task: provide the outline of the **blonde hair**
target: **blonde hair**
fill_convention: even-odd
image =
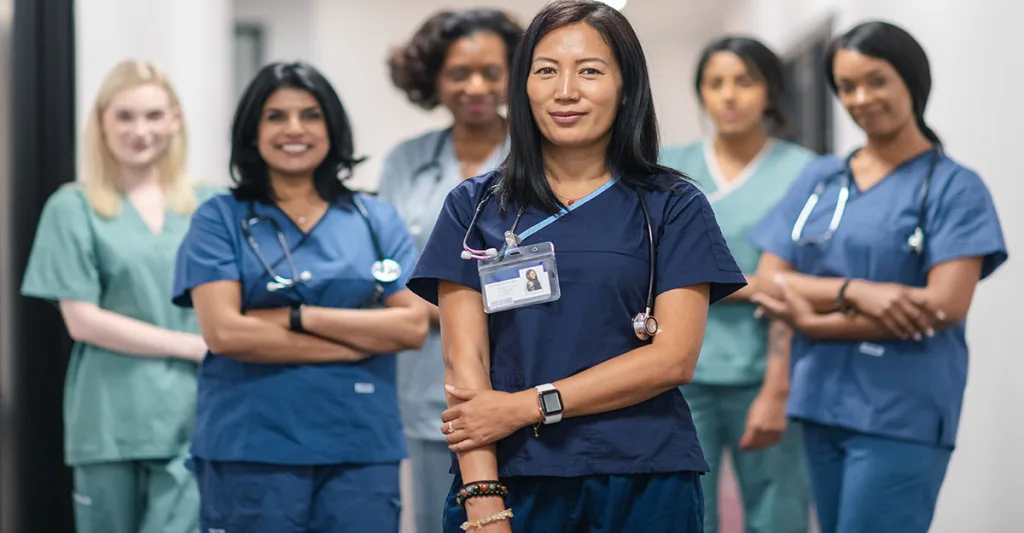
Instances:
[[[172,108],[181,108],[176,92],[164,74],[150,62],[138,60],[125,60],[118,64],[108,73],[101,86],[87,121],[83,142],[82,162],[85,175],[85,188],[87,197],[92,207],[102,217],[113,217],[121,211],[121,194],[116,182],[121,167],[108,147],[102,127],[103,114],[116,96],[123,91],[147,84],[153,84],[163,89],[167,95]],[[182,214],[190,214],[196,207],[197,202],[195,192],[185,172],[187,141],[185,123],[182,116],[179,130],[170,141],[168,148],[157,163],[160,183],[169,209]]]

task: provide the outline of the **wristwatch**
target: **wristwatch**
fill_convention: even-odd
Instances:
[[[538,393],[538,400],[541,411],[544,417],[543,424],[547,425],[556,423],[561,421],[563,412],[563,405],[560,393],[552,384],[548,383],[535,387]]]

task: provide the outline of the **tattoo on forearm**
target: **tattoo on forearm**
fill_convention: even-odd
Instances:
[[[789,350],[792,337],[792,329],[784,323],[776,320],[771,322],[769,326],[768,337],[768,357],[787,354]]]

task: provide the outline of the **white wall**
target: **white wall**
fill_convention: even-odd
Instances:
[[[117,62],[129,57],[150,60],[167,73],[179,94],[190,137],[188,167],[194,180],[215,183],[228,183],[227,168],[229,148],[229,127],[232,107],[230,56],[233,30],[230,0],[76,0],[77,130],[81,133],[102,79]]]
[[[1018,447],[1024,439],[1024,413],[1019,389],[1024,368],[1024,330],[1020,327],[1023,266],[1020,254],[1024,247],[1024,212],[1016,206],[1024,192],[1019,163],[1020,129],[1024,113],[1017,103],[1024,76],[1020,68],[1019,33],[1024,4],[999,0],[982,0],[970,3],[956,0],[748,0],[729,13],[728,30],[753,32],[782,53],[808,29],[831,15],[839,33],[868,18],[883,18],[900,25],[912,33],[927,50],[933,69],[933,92],[926,115],[929,122],[944,141],[948,154],[981,173],[993,194],[1003,225],[1012,258],[998,273],[980,285],[969,318],[968,335],[972,357],[959,441],[941,494],[933,533],[999,533],[1021,530],[1024,463]],[[837,106],[837,150],[846,151],[864,140],[852,122]]]

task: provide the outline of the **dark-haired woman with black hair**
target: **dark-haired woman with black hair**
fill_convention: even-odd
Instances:
[[[965,323],[977,283],[993,273],[1008,257],[1000,223],[987,187],[976,173],[948,156],[924,117],[931,87],[930,66],[924,50],[906,31],[889,23],[873,21],[860,24],[832,41],[825,64],[832,90],[868,139],[865,145],[842,159],[827,155],[811,163],[774,211],[753,231],[754,244],[764,251],[763,269],[776,272],[774,284],[763,284],[754,299],[772,316],[787,321],[794,329],[789,416],[801,421],[815,502],[823,533],[888,532],[927,533],[957,434],[968,365]]]
[[[509,96],[510,155],[498,170],[460,183],[448,196],[408,287],[439,307],[449,407],[440,427],[455,455],[456,478],[445,506],[444,529],[495,532],[629,531],[700,532],[704,502],[698,477],[707,469],[686,403],[678,387],[690,380],[700,349],[709,304],[743,287],[744,279],[728,249],[705,196],[679,173],[658,165],[658,132],[645,57],[637,36],[623,15],[602,2],[558,1],[546,5],[527,28],[511,70]],[[538,275],[542,290],[527,292],[523,280],[530,269]]]
[[[708,196],[735,259],[747,276],[749,285],[710,309],[703,347],[693,380],[684,390],[711,472],[702,478],[706,504],[705,533],[718,532],[717,494],[722,454],[729,449],[740,487],[747,533],[807,533],[810,497],[798,427],[787,425],[785,407],[789,385],[789,327],[782,321],[767,322],[754,316],[755,306],[749,299],[759,284],[756,272],[761,255],[749,242],[749,231],[771,210],[815,154],[807,149],[772,136],[786,126],[783,104],[786,88],[781,60],[762,43],[749,37],[725,36],[707,45],[699,58],[694,84],[699,101],[715,124],[714,137],[678,147],[663,148],[660,161],[693,177]]]
[[[508,153],[507,129],[501,108],[506,104],[509,65],[523,29],[506,13],[490,9],[470,9],[459,11],[443,11],[427,19],[406,45],[396,49],[390,58],[391,78],[413,104],[428,110],[441,106],[451,114],[452,123],[447,127],[413,137],[398,144],[385,158],[378,197],[395,206],[408,228],[419,251],[424,246],[449,191],[465,179],[491,171],[498,166]],[[418,533],[440,533],[439,511],[451,483],[449,453],[444,437],[437,430],[437,422],[445,409],[444,368],[436,307],[432,307],[431,329],[423,349],[398,354],[399,401],[409,449]]]
[[[195,309],[201,331],[210,351],[200,369],[192,464],[200,487],[202,530],[255,533],[398,532],[400,460],[406,455],[397,402],[394,352],[421,347],[428,328],[427,306],[403,286],[417,255],[410,238],[392,206],[347,189],[341,181],[357,162],[346,112],[329,82],[310,65],[275,63],[263,68],[242,95],[233,122],[231,164],[236,185],[231,193],[212,198],[195,212],[190,230],[179,249],[174,288],[174,303]]]

